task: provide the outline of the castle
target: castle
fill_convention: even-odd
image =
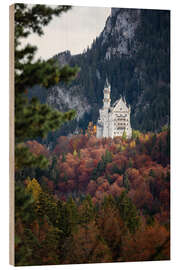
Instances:
[[[104,86],[104,91],[103,108],[99,110],[99,118],[97,124],[97,130],[96,134],[97,138],[108,137],[114,138],[114,137],[118,136],[122,136],[125,131],[127,138],[130,138],[132,134],[132,130],[130,122],[130,114],[131,110],[130,106],[127,105],[125,99],[121,98],[114,103],[112,107],[111,105],[110,92],[111,92],[110,85],[107,79],[106,78],[105,88]]]

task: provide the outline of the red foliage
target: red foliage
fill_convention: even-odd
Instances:
[[[149,226],[146,226],[143,231],[141,230],[136,232],[134,236],[128,237],[127,237],[126,241],[123,246],[122,255],[123,259],[126,261],[139,261],[156,260],[161,253],[161,257],[162,256],[162,252],[165,246],[167,252],[164,252],[164,259],[169,259],[169,233],[164,227],[160,225],[156,222],[154,226],[153,227]]]
[[[143,182],[138,186],[138,188],[136,189],[131,189],[128,194],[128,195],[132,200],[134,204],[135,204],[137,208],[142,208],[146,206],[148,206],[148,208],[151,208],[153,199],[153,197],[149,190],[148,186]]]
[[[54,190],[54,182],[50,180],[47,182],[47,183],[49,190],[52,191]]]
[[[49,156],[49,152],[47,148],[43,145],[34,140],[32,141],[27,141],[26,144],[30,151],[32,153],[36,156],[42,155],[46,157],[47,157]]]
[[[138,143],[133,140],[122,140],[121,137],[97,139],[95,136],[75,135],[69,138],[64,136],[59,137],[58,142],[53,152],[59,157],[57,165],[59,173],[58,184],[55,186],[53,181],[47,180],[47,184],[50,190],[57,194],[58,192],[66,197],[68,193],[75,190],[84,194],[90,194],[93,198],[93,202],[98,202],[102,200],[106,194],[110,194],[114,196],[119,196],[127,187],[123,181],[125,173],[127,176],[129,189],[128,194],[138,209],[148,209],[154,213],[159,221],[168,222],[169,202],[170,193],[169,191],[170,187],[169,178],[170,169],[168,164],[167,147],[167,132],[162,132],[154,137],[150,134],[140,135]],[[30,141],[26,143],[32,153],[48,156],[49,152],[44,146],[34,141]],[[110,152],[111,158],[106,162],[101,158],[106,155],[107,151]],[[62,153],[66,155],[62,161]],[[160,212],[164,213],[162,216]],[[163,165],[167,162],[166,166]]]
[[[65,154],[69,152],[70,152],[70,148],[69,141],[68,137],[64,136],[62,136],[58,138],[56,148],[55,146],[54,153],[58,156],[63,153],[65,153]]]
[[[144,154],[140,154],[142,155],[137,155],[134,162],[135,166],[137,169],[143,167],[149,166],[149,161],[150,163],[151,159],[148,155]]]
[[[91,195],[93,197],[96,191],[97,187],[97,185],[95,181],[94,180],[90,180],[90,181],[87,187],[87,193]]]
[[[120,188],[116,182],[114,182],[110,187],[110,194],[112,194],[114,196],[120,196],[123,191],[125,191],[125,188],[121,187]]]
[[[160,198],[160,201],[163,206],[165,210],[169,210],[170,204],[170,194],[168,189],[164,189],[166,190],[162,190],[160,193],[160,197],[159,195]]]

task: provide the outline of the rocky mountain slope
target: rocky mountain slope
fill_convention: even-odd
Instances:
[[[81,54],[73,55],[68,51],[59,54],[55,56],[61,65],[78,65],[81,69],[76,79],[69,85],[59,85],[48,90],[46,98],[46,102],[51,105],[60,110],[65,110],[72,108],[77,109],[77,119],[62,128],[56,133],[57,135],[70,133],[81,128],[86,129],[89,121],[96,123],[98,116],[99,109],[102,105],[104,83],[107,76],[111,86],[111,98],[113,102],[121,96],[124,96],[132,109],[131,120],[132,128],[144,131],[158,131],[164,125],[169,125],[170,61],[170,11],[129,9],[112,8],[111,14],[108,18],[104,28],[99,37],[95,39],[91,47]]]

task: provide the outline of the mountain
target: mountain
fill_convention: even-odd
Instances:
[[[54,136],[65,135],[76,132],[81,128],[86,129],[89,121],[96,123],[99,113],[99,109],[102,105],[103,93],[103,88],[107,77],[111,85],[111,98],[113,102],[123,96],[131,107],[131,124],[133,129],[138,129],[142,131],[159,131],[165,125],[169,125],[170,119],[170,12],[166,10],[152,10],[112,8],[110,17],[108,17],[104,28],[100,35],[94,40],[90,48],[89,48],[81,54],[73,55],[68,51],[63,52],[54,56],[58,61],[60,65],[70,64],[71,66],[78,65],[81,69],[76,79],[67,86],[60,84],[48,90],[42,98],[50,105],[60,110],[67,110],[71,108],[77,109],[77,118],[72,122],[63,126]]]

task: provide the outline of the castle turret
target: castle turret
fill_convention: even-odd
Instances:
[[[132,134],[132,131],[130,121],[130,116],[131,110],[130,106],[127,105],[125,98],[121,98],[114,103],[112,107],[111,105],[111,101],[110,96],[111,91],[110,89],[110,85],[107,79],[104,87],[104,91],[103,108],[99,110],[99,118],[97,124],[97,138],[108,137],[115,138],[113,137],[119,136],[123,136],[123,132],[125,131],[128,138],[130,138]]]
[[[111,90],[110,89],[110,85],[108,81],[108,80],[107,78],[105,83],[104,90],[104,100],[103,98],[104,106],[103,105],[104,109],[106,109],[110,108],[111,99],[110,98],[110,94]]]

